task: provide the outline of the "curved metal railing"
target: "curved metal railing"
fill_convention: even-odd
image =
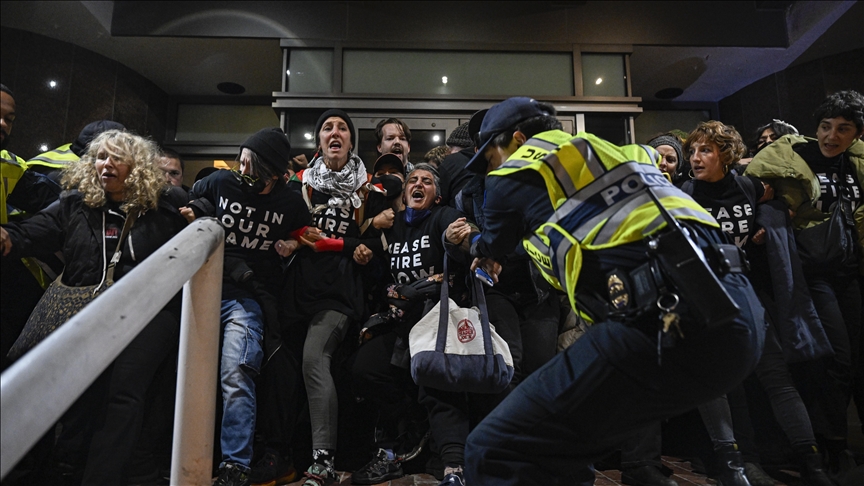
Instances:
[[[110,364],[177,292],[182,286],[183,294],[171,478],[171,484],[210,485],[212,481],[212,459],[220,333],[220,310],[224,239],[224,230],[213,217],[196,220],[0,375],[0,479],[4,478],[27,452],[57,421],[65,411]]]

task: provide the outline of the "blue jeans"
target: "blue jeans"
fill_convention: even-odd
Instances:
[[[466,483],[488,485],[555,485],[570,472],[582,470],[619,445],[638,429],[651,422],[682,413],[733,388],[753,370],[759,358],[764,340],[764,312],[746,278],[739,275],[726,275],[722,281],[731,297],[740,305],[741,315],[731,324],[688,335],[673,348],[663,350],[662,366],[657,363],[656,333],[613,321],[596,324],[579,340],[526,379],[469,434],[466,448]]]
[[[221,321],[223,329],[223,336],[220,367],[220,376],[223,404],[223,415],[221,429],[222,466],[228,462],[249,468],[252,460],[252,449],[255,426],[256,410],[256,393],[254,379],[258,374],[263,360],[263,316],[259,304],[252,298],[236,298],[222,301],[221,312]]]

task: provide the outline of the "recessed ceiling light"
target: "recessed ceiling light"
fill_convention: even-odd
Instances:
[[[448,82],[448,78],[447,76],[443,76],[442,78],[442,82],[443,84],[447,84]]]
[[[434,135],[432,138],[434,142],[436,142],[440,141],[440,136],[438,135]]]
[[[603,81],[603,79],[601,78],[597,78],[597,80],[595,82],[596,85],[600,85]]]
[[[50,80],[48,83],[49,87],[52,88],[56,88],[57,84],[58,83],[54,80]]]
[[[48,145],[43,143],[39,146],[39,150],[42,152],[46,152],[48,149]]]
[[[217,85],[217,89],[221,92],[232,95],[237,95],[242,94],[247,90],[243,86],[236,83],[230,82],[222,82]]]
[[[666,88],[659,91],[655,93],[655,97],[659,99],[673,99],[683,94],[683,89],[675,87]]]
[[[304,138],[307,140],[312,140],[313,136],[312,133],[307,132],[305,133],[304,134]]]

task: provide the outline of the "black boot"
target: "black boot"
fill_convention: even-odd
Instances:
[[[722,446],[714,451],[718,461],[719,472],[716,478],[718,485],[723,486],[751,486],[745,474],[743,461],[740,453],[737,449],[737,445]]]
[[[651,465],[640,466],[642,467],[629,468],[622,471],[622,483],[626,485],[637,486],[678,486],[678,483],[672,479],[665,476],[658,467]]]
[[[800,475],[803,486],[835,486],[823,469],[823,463],[821,454],[813,446],[813,451],[800,456]]]
[[[758,463],[750,462],[745,462],[744,465],[745,475],[752,486],[774,486],[775,482],[761,467]]]

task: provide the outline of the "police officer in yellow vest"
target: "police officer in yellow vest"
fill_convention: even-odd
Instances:
[[[120,123],[108,120],[100,120],[90,123],[84,127],[74,142],[62,145],[52,150],[42,153],[27,161],[27,168],[46,175],[59,184],[62,171],[68,164],[77,161],[85,153],[90,142],[97,136],[105,131],[114,129],[119,130],[125,130],[124,126]]]
[[[746,262],[733,245],[729,245],[711,215],[665,179],[656,166],[660,156],[651,147],[636,145],[618,147],[588,133],[571,134],[545,128],[554,110],[529,98],[511,98],[492,107],[485,115],[478,135],[480,150],[469,163],[469,169],[487,168],[484,232],[472,242],[473,268],[484,269],[495,282],[502,258],[520,241],[550,284],[566,294],[575,310],[595,323],[584,336],[521,383],[469,436],[466,451],[466,485],[544,485],[593,483],[592,463],[617,447],[641,425],[686,411],[731,389],[750,373],[758,360],[764,338],[764,312],[742,272]]]
[[[43,175],[27,170],[24,160],[7,150],[13,125],[16,117],[16,107],[13,93],[4,85],[0,84],[0,159],[0,224],[5,224],[11,219],[22,217],[25,212],[37,212],[57,199],[61,190],[59,186]],[[34,259],[17,260],[3,259],[2,264],[0,291],[0,368],[5,369],[8,365],[6,354],[20,332],[30,313],[50,281]]]

